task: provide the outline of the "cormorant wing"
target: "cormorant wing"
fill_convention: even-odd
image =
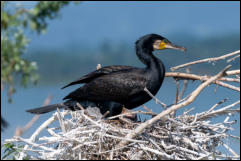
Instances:
[[[108,74],[102,75],[92,80],[81,87],[68,94],[67,96],[63,98],[64,100],[69,99],[79,101],[83,100],[87,100],[97,102],[102,101],[112,101],[120,103],[129,102],[136,96],[138,95],[142,96],[145,91],[143,90],[147,85],[147,83],[149,79],[149,73],[144,69],[132,67],[125,70],[119,70],[119,72],[113,72]]]
[[[76,84],[87,83],[92,80],[102,75],[111,74],[109,73],[117,72],[128,69],[133,68],[132,66],[124,66],[120,65],[116,65],[114,66],[109,66],[103,67],[90,73],[85,75],[78,79],[72,82],[61,88],[62,89],[64,89],[65,88]]]

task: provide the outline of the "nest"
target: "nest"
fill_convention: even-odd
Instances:
[[[144,122],[131,121],[122,117],[118,120],[113,120],[103,119],[98,108],[89,108],[85,110],[73,111],[69,111],[65,110],[61,112],[59,111],[53,114],[53,116],[43,123],[29,139],[24,139],[20,137],[16,137],[5,141],[10,142],[20,142],[25,145],[17,156],[18,159],[63,159],[74,160],[91,159],[95,160],[106,159],[106,160],[113,159],[117,160],[124,159],[173,159],[239,159],[239,156],[229,147],[224,143],[224,139],[231,136],[226,132],[232,129],[231,126],[237,121],[229,121],[230,115],[223,122],[212,124],[208,119],[214,116],[239,112],[239,109],[232,109],[225,107],[215,111],[207,111],[194,115],[189,115],[190,110],[175,118],[167,116],[149,126],[141,133],[137,134],[135,138],[129,139],[125,136]],[[222,145],[229,149],[232,155],[228,156],[217,150],[219,145]],[[46,130],[49,134],[49,136],[38,137],[41,130]],[[124,140],[129,142],[124,146],[120,146],[120,141]],[[59,121],[58,127],[50,127],[55,121]],[[134,113],[141,113],[140,110]]]

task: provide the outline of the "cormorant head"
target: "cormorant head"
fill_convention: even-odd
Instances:
[[[146,35],[140,38],[136,43],[137,46],[141,46],[142,48],[147,49],[152,51],[155,50],[172,49],[184,51],[186,51],[186,48],[179,46],[176,45],[172,43],[167,39],[166,38],[156,34],[150,34]]]

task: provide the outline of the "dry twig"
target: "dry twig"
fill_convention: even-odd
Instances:
[[[171,106],[171,107],[164,111],[159,114],[153,118],[140,125],[135,129],[130,132],[130,133],[126,135],[126,138],[133,138],[138,134],[139,134],[146,128],[150,125],[161,119],[164,116],[172,112],[173,111],[185,106],[186,106],[194,101],[195,99],[203,89],[214,81],[221,77],[225,75],[225,73],[231,66],[232,65],[228,65],[228,66],[216,75],[217,76],[212,77],[208,80],[200,85],[197,89],[193,91],[190,97],[185,101],[179,104]],[[125,146],[128,142],[126,141],[121,141],[118,146]]]
[[[17,128],[15,132],[15,136],[20,136],[25,132],[31,127],[32,127],[35,122],[39,119],[40,115],[36,115],[22,128]],[[45,100],[43,104],[43,106],[47,106],[50,102],[52,98],[52,95],[49,95]]]
[[[224,55],[217,57],[210,58],[199,60],[184,64],[174,67],[171,68],[172,71],[185,67],[196,64],[207,62],[211,62],[225,59],[231,56],[233,56],[239,54],[240,54],[240,50],[237,50],[237,51]]]

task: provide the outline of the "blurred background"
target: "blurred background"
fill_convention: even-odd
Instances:
[[[21,31],[27,38],[29,42],[21,56],[25,60],[32,61],[31,65],[37,70],[36,81],[38,77],[37,85],[30,82],[21,84],[22,79],[19,73],[14,74],[14,94],[9,94],[9,83],[3,84],[1,95],[1,114],[9,124],[8,128],[1,132],[1,144],[5,139],[13,136],[17,127],[22,127],[34,116],[24,111],[28,109],[41,106],[48,95],[54,96],[50,103],[56,103],[61,102],[63,97],[79,86],[77,85],[63,90],[59,89],[71,81],[96,69],[97,63],[103,66],[114,65],[128,65],[144,67],[135,55],[135,41],[140,37],[146,34],[153,33],[159,34],[167,38],[172,42],[176,44],[188,48],[186,53],[175,51],[162,50],[158,56],[164,62],[167,71],[170,71],[170,67],[199,59],[211,57],[220,56],[240,49],[240,2],[82,2],[76,3],[70,2],[58,10],[58,14],[54,18],[48,17],[46,20],[46,25],[38,32],[38,22],[41,22],[41,18],[36,21],[32,16],[33,23],[28,23],[32,30],[28,30],[27,25]],[[229,99],[223,106],[230,104],[238,100],[241,95],[237,92],[212,85],[204,90],[194,103],[186,108],[195,107],[193,114],[209,109],[213,105],[225,98]],[[176,88],[175,81],[171,78],[166,78],[156,97],[168,105],[173,103],[175,99],[175,92]],[[209,63],[198,65],[191,66],[191,73],[200,74],[214,74],[225,67],[225,61],[221,61],[214,63]],[[20,7],[31,11],[34,15],[36,12],[35,8],[38,2],[21,2],[9,2],[5,4],[4,9],[11,13],[16,12]],[[29,137],[37,127],[53,114],[49,113],[41,116],[39,120],[22,137]],[[238,122],[235,126],[236,130],[229,132],[240,137],[240,115],[233,116]],[[153,101],[151,101],[145,104],[155,112],[159,112],[163,109]],[[190,82],[185,94],[189,93],[201,83],[197,81],[195,82]],[[230,140],[229,144],[232,144],[235,151],[240,153],[240,143],[234,140]],[[240,69],[240,60],[238,59],[232,63],[232,69]],[[215,121],[219,121],[225,118],[219,117]],[[3,40],[1,35],[1,47]],[[3,81],[3,74],[0,79]],[[3,73],[3,68],[1,63],[1,68]],[[17,65],[15,70],[19,70]]]

